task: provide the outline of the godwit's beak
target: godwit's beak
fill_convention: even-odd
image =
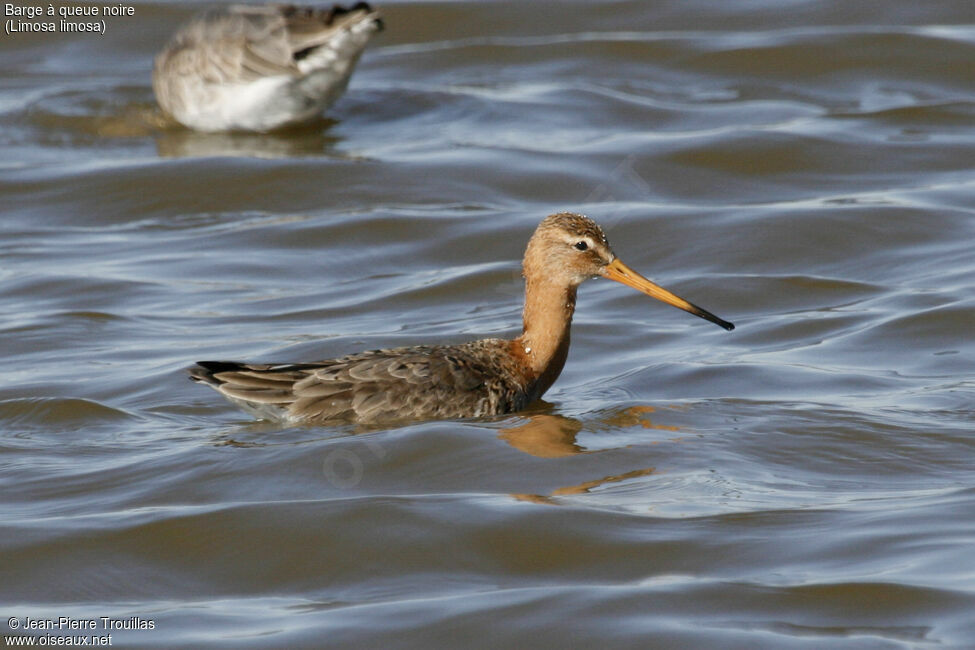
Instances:
[[[644,277],[627,266],[618,259],[614,259],[611,263],[602,269],[601,276],[622,283],[650,296],[716,324],[729,331],[734,329],[734,325],[695,305],[659,286]]]

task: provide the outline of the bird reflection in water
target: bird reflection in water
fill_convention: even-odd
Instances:
[[[622,482],[631,479],[649,475],[656,470],[652,467],[629,471],[621,474],[608,476],[574,485],[556,489],[548,495],[532,494],[512,494],[513,497],[519,500],[548,505],[561,505],[557,497],[585,494],[603,485]]]
[[[587,449],[577,442],[577,434],[584,428],[581,420],[553,414],[539,413],[527,416],[527,422],[516,426],[503,429],[498,437],[520,451],[540,458],[557,458],[580,454],[595,453],[606,449]],[[548,505],[560,505],[559,497],[586,494],[607,484],[618,483],[652,474],[656,468],[649,467],[611,475],[556,489],[548,494],[517,493],[510,495],[519,500]],[[633,406],[610,414],[596,422],[614,429],[636,427],[675,432],[681,431],[678,426],[655,424],[647,415],[657,410],[651,406]],[[649,444],[655,444],[660,441],[653,441]]]
[[[589,450],[579,444],[576,439],[577,435],[583,428],[583,422],[574,418],[546,413],[537,413],[524,416],[527,421],[516,426],[504,428],[498,437],[518,450],[531,455],[544,458],[555,458],[584,453],[591,453],[602,450]],[[656,411],[654,406],[633,406],[615,412],[596,421],[596,424],[614,428],[626,428],[638,426],[647,429],[653,429],[678,432],[678,426],[654,424],[647,415]],[[551,404],[543,403],[550,409]]]
[[[210,133],[171,128],[158,130],[154,133],[158,155],[167,158],[235,156],[269,159],[324,155],[337,158],[350,158],[347,154],[340,153],[336,145],[342,141],[338,136],[329,134],[329,129],[338,122],[325,118],[321,118],[310,124],[268,134],[257,134],[244,132],[222,133]]]

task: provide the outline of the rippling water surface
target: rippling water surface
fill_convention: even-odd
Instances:
[[[314,647],[975,648],[975,209],[975,27],[970,2],[656,1],[385,3],[386,30],[367,51],[347,94],[325,118],[308,128],[274,135],[201,135],[164,125],[155,110],[148,76],[153,54],[198,5],[137,3],[134,17],[107,20],[106,36],[14,34],[0,40],[0,349],[4,367],[0,393],[0,613],[17,620],[66,617],[152,620],[155,629],[115,631],[113,645],[127,647]],[[364,433],[350,426],[290,428],[255,421],[185,376],[195,359],[312,360],[368,348],[512,335],[520,325],[519,258],[537,221],[562,208],[588,213],[601,222],[625,262],[738,325],[731,334],[605,280],[582,286],[567,369],[542,403],[523,414],[485,420],[432,422]]]

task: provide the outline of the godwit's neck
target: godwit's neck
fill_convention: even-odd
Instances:
[[[517,342],[524,350],[537,381],[540,395],[553,383],[560,373],[566,360],[570,341],[570,327],[576,300],[576,287],[554,284],[543,279],[535,279],[528,277],[526,281],[526,293],[523,317],[524,329]]]

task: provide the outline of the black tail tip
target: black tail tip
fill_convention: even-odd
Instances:
[[[239,368],[239,364],[234,362],[214,361],[201,361],[187,369],[191,380],[201,382],[213,384],[223,383],[214,377],[215,374],[226,371],[231,371]]]

